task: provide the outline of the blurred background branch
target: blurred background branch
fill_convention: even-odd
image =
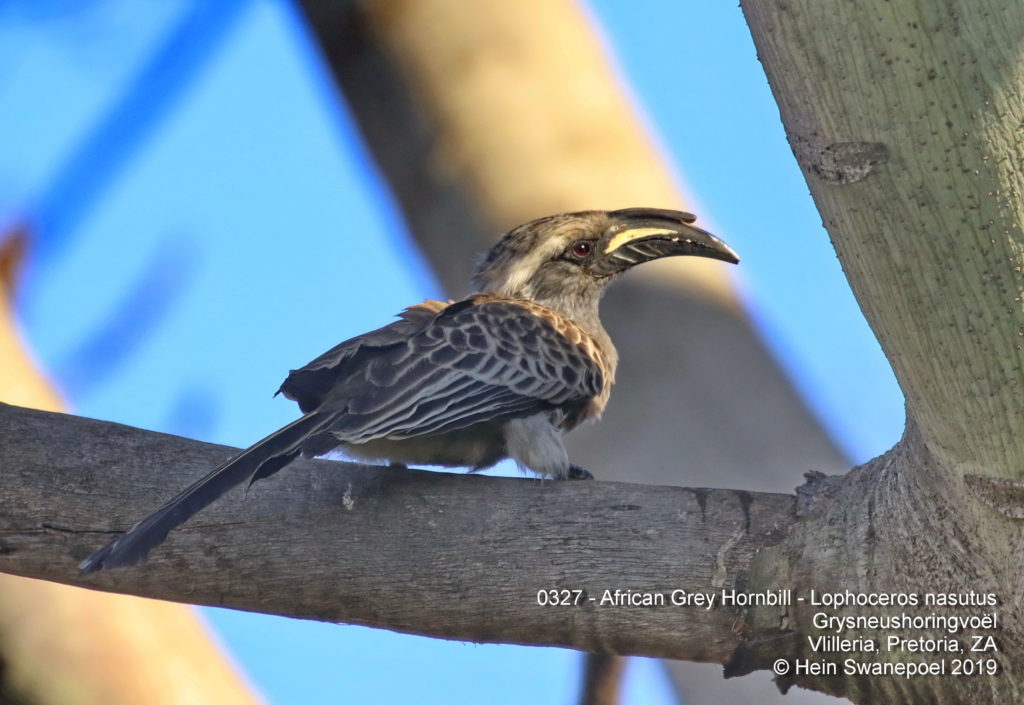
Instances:
[[[183,605],[104,593],[0,573],[0,702],[21,705],[136,705],[141,702],[157,705],[256,704],[259,700],[222,652],[191,608]],[[0,402],[53,411],[63,408],[60,397],[30,356],[16,324],[11,303],[19,263],[30,234],[24,231],[11,231],[0,242]],[[8,436],[8,447],[17,440]]]

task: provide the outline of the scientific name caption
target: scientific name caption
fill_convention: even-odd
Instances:
[[[1001,627],[999,607],[1001,601],[996,593],[978,592],[864,593],[851,591],[821,592],[813,589],[799,595],[789,588],[751,592],[728,588],[700,591],[679,589],[650,591],[627,589],[604,589],[593,593],[579,589],[553,588],[536,591],[536,604],[546,607],[647,608],[677,608],[701,610],[766,608],[795,608],[811,620],[801,657],[776,659],[771,668],[779,676],[877,675],[910,678],[925,676],[971,677],[996,675],[1001,671],[997,635]]]

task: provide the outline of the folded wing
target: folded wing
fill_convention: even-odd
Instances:
[[[301,452],[382,438],[399,439],[441,433],[485,421],[526,416],[558,407],[571,425],[574,411],[580,412],[603,387],[601,367],[587,350],[588,337],[574,325],[531,303],[483,296],[448,305],[433,300],[407,310],[393,324],[342,343],[299,370],[292,371],[279,391],[299,403],[304,415],[214,469],[108,545],[86,558],[79,566],[84,573],[138,563],[174,529],[236,485],[269,476],[287,465]]]
[[[334,417],[324,428],[337,442],[358,443],[380,438],[399,439],[443,433],[487,421],[527,416],[557,407],[569,413],[583,408],[603,388],[603,374],[587,335],[575,325],[532,303],[480,295],[448,306],[428,318],[411,309],[399,323],[408,325],[403,331],[376,331],[358,345],[332,351],[336,364],[325,364],[326,355],[290,375],[281,390],[306,410],[316,402],[316,411]],[[322,436],[311,447],[324,447]]]

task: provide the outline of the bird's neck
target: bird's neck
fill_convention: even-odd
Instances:
[[[532,301],[552,310],[566,318],[574,322],[601,342],[607,335],[600,320],[598,306],[600,300],[596,297],[573,297],[560,296],[547,298],[541,297],[532,297]]]
[[[582,297],[553,297],[546,300],[542,298],[533,298],[535,302],[553,310],[559,314],[571,320],[592,336],[604,355],[607,367],[606,372],[606,383],[609,388],[614,382],[618,359],[618,353],[610,337],[603,326],[599,314],[600,293],[596,296]]]
[[[602,325],[599,314],[600,293],[579,296],[567,295],[565,291],[549,296],[532,292],[527,295],[519,291],[493,291],[495,294],[528,300],[549,309],[573,322],[589,334],[602,349],[613,370],[617,362],[617,352],[608,334]]]

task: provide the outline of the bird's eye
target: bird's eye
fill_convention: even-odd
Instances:
[[[583,259],[592,253],[592,243],[588,241],[577,241],[571,245],[571,252],[574,257],[578,259]]]

